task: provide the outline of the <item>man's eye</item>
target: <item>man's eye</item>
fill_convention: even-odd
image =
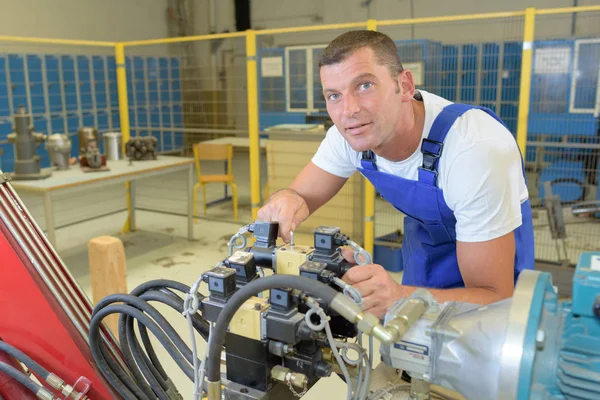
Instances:
[[[373,84],[370,82],[367,82],[360,84],[359,88],[362,90],[366,90],[372,87]]]
[[[327,96],[330,101],[334,101],[338,99],[339,99],[339,94],[331,94]]]

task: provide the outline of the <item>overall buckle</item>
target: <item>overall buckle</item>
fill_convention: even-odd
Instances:
[[[441,142],[425,138],[424,139],[421,147],[421,151],[423,155],[423,165],[419,168],[434,173],[437,177],[438,173],[435,168],[435,164],[440,157],[442,152],[443,146],[443,142]]]

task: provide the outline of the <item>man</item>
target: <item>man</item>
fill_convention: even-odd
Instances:
[[[324,50],[320,62],[320,76],[328,112],[335,125],[328,132],[313,159],[296,178],[290,188],[274,193],[258,214],[259,220],[279,221],[281,237],[287,242],[291,231],[336,194],[356,169],[370,180],[381,195],[405,215],[403,247],[404,273],[401,286],[380,265],[369,265],[351,269],[342,279],[358,288],[363,298],[365,310],[381,317],[396,299],[409,296],[417,287],[427,287],[440,302],[452,300],[482,304],[494,302],[511,296],[519,273],[524,269],[532,269],[534,245],[531,212],[520,152],[512,134],[491,111],[451,102],[428,92],[415,90],[412,73],[403,69],[394,42],[384,34],[371,31],[352,31],[339,36]]]

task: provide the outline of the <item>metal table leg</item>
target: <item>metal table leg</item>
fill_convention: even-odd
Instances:
[[[52,192],[47,190],[44,194],[45,215],[46,225],[47,237],[53,247],[56,248],[56,237],[54,220],[52,198]]]
[[[136,230],[136,225],[135,212],[136,208],[135,203],[135,192],[136,182],[132,180],[132,181],[129,182],[129,186],[130,204],[131,205],[130,214],[129,219],[130,217],[130,231],[133,231],[132,232]]]
[[[188,232],[188,240],[193,240],[194,236],[193,235],[193,228],[194,224],[193,217],[193,210],[194,206],[193,201],[194,176],[194,169],[192,164],[190,164],[188,170],[187,188],[188,206],[187,212]]]

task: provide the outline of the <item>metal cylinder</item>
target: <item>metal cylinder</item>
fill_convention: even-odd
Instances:
[[[109,161],[119,160],[123,158],[122,155],[122,134],[119,132],[108,132],[103,134],[104,146],[104,152],[106,156],[106,160]]]
[[[87,150],[89,142],[96,142],[96,147],[98,144],[98,133],[96,129],[91,127],[82,127],[78,130],[79,146],[79,152],[80,156],[83,156]]]
[[[60,134],[56,133],[49,136],[46,142],[46,149],[49,154],[51,165],[56,167],[59,170],[65,170],[69,168],[69,164],[71,149],[71,142],[68,136],[64,134]]]
[[[36,155],[36,147],[46,139],[46,135],[39,133],[34,133],[34,129],[31,123],[31,115],[27,113],[24,107],[20,106],[14,117],[14,131],[7,136],[8,141],[14,145],[15,162],[14,163],[14,172],[11,178],[18,179],[42,179],[50,176],[51,171],[47,170],[42,171],[40,164],[40,157]]]

